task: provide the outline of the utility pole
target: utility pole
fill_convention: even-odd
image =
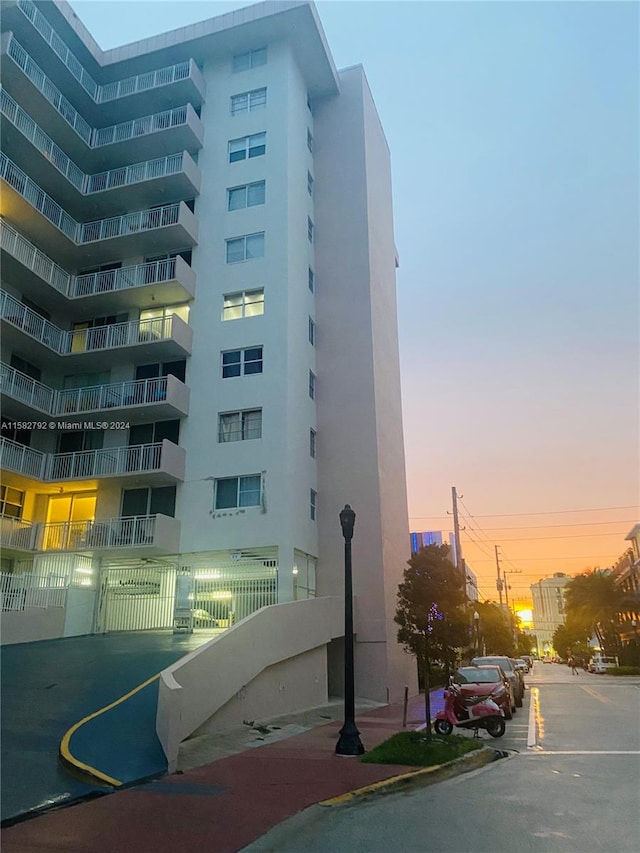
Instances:
[[[501,607],[502,605],[502,598],[503,582],[501,576],[501,572],[499,558],[499,546],[495,544],[495,556],[496,560],[497,576],[496,587],[498,591],[499,595],[499,601]]]
[[[463,588],[466,601],[466,587],[467,585],[465,563],[462,554],[457,504],[457,494],[455,485],[452,489],[452,501],[454,528],[454,538],[456,554],[456,567],[463,581]]]

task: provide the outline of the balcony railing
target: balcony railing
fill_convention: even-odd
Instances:
[[[59,205],[21,170],[3,154],[0,157],[0,176],[27,201],[70,239],[75,242],[78,231],[78,223]]]
[[[176,224],[179,218],[179,203],[156,208],[140,211],[106,219],[81,224],[78,237],[78,243],[82,244],[103,239],[107,239],[134,234]]]
[[[0,110],[15,126],[79,191],[83,193],[87,177],[82,171],[37,124],[11,97],[3,88],[0,92]]]
[[[43,479],[46,460],[46,455],[7,438],[0,436],[0,467],[18,473],[37,479]]]
[[[172,110],[150,115],[102,128],[96,128],[93,133],[92,142],[92,147],[96,148],[133,139],[167,129],[187,124],[187,105]]]
[[[14,37],[10,38],[8,49],[8,54],[21,69],[32,83],[52,105],[85,143],[90,146],[92,129],[54,85]]]
[[[117,407],[135,406],[165,401],[167,394],[167,377],[151,378],[104,385],[74,389],[66,389],[56,392],[53,415],[73,414]]]
[[[72,277],[5,221],[0,218],[0,244],[2,248],[59,292],[66,295],[70,295]]]
[[[98,88],[95,82],[72,53],[61,38],[51,26],[47,19],[43,16],[31,0],[19,0],[18,5],[21,10],[34,26],[90,96],[95,100]]]
[[[100,86],[96,102],[102,104],[120,98],[147,91],[189,78],[190,66],[189,60],[177,64],[153,71],[146,72],[133,77]]]
[[[37,527],[31,522],[20,519],[1,516],[0,519],[0,544],[3,549],[15,549],[29,551],[34,549]]]
[[[53,454],[48,455],[43,479],[52,481],[81,478],[90,478],[148,472],[159,470],[161,462],[162,442],[150,444]]]
[[[65,352],[69,333],[52,324],[36,312],[29,308],[5,291],[0,291],[0,317],[58,353]]]
[[[101,173],[85,176],[85,183],[83,187],[83,192],[89,194],[134,184],[149,180],[176,174],[182,170],[183,155],[180,153],[161,158],[114,169]]]
[[[62,576],[47,575],[46,577],[35,574],[21,574],[1,573],[0,578],[0,610],[5,611],[20,611],[30,608],[64,607],[67,593],[67,580]]]
[[[128,289],[171,280],[176,276],[176,258],[170,259],[89,274],[80,275],[72,279],[68,292],[69,297],[83,297],[94,294]]]
[[[141,546],[153,544],[156,525],[156,515],[102,519],[90,521],[48,523],[43,525],[38,537],[37,549],[48,550],[73,550]]]
[[[52,389],[10,366],[5,363],[0,363],[0,388],[2,393],[24,403],[49,415],[53,415],[55,411],[56,392]]]

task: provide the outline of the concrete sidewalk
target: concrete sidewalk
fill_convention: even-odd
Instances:
[[[405,766],[361,764],[357,759],[335,756],[334,749],[342,723],[340,704],[271,722],[268,734],[248,727],[243,731],[185,743],[180,765],[192,769],[113,793],[6,828],[2,832],[2,853],[131,853],[174,853],[188,848],[213,853],[229,853],[240,850],[279,823],[311,805],[407,771]],[[402,729],[403,705],[358,708],[356,721],[367,751]],[[416,728],[424,722],[424,697],[416,696],[409,700],[407,728]],[[432,693],[432,714],[439,708],[443,690]]]

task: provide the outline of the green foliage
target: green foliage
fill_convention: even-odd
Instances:
[[[428,742],[424,732],[416,731],[398,733],[364,755],[360,760],[364,763],[387,764],[395,764],[413,766],[433,766],[445,763],[482,747],[482,741],[458,735],[453,735],[441,738],[433,738]]]
[[[565,598],[567,614],[567,626],[587,628],[587,633],[595,632],[601,646],[606,654],[613,655],[618,653],[620,649],[619,629],[620,625],[619,614],[627,609],[638,608],[638,598],[626,594],[616,586],[613,574],[608,570],[597,569],[577,576],[565,586]]]
[[[566,657],[569,654],[568,649],[576,657],[582,657],[589,658],[591,653],[586,640],[588,630],[581,625],[576,626],[575,621],[568,617],[566,625],[560,625],[553,634],[552,641],[554,649],[561,655]]]
[[[636,666],[621,666],[609,669],[608,669],[606,673],[607,675],[622,676],[640,676],[640,667]]]
[[[487,653],[491,655],[505,655],[513,657],[515,653],[513,624],[511,614],[500,606],[489,602],[482,603],[474,601],[474,607],[480,615],[480,626],[482,640]]]

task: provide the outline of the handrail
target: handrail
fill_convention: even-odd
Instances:
[[[149,115],[106,127],[94,128],[91,145],[95,148],[128,140],[171,128],[181,126],[187,123],[187,105],[171,110]]]
[[[0,246],[6,251],[61,293],[65,295],[69,295],[72,280],[72,276],[64,270],[4,220],[0,218]]]
[[[157,516],[154,514],[146,516],[130,516],[72,522],[52,522],[41,524],[37,541],[37,550],[77,550],[85,548],[127,547],[150,544],[154,540]]]
[[[9,396],[42,411],[48,415],[54,414],[55,402],[55,390],[41,383],[3,362],[0,365],[0,390]]]
[[[75,243],[79,224],[52,198],[46,193],[20,169],[10,160],[4,154],[0,154],[0,176],[19,193],[34,207],[42,213],[48,220],[71,240]]]

